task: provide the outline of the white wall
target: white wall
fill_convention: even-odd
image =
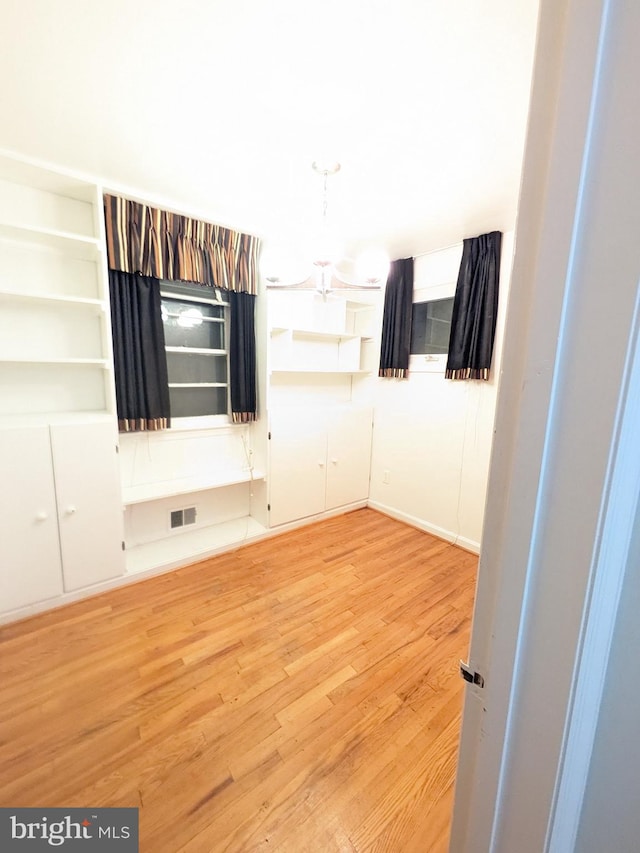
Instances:
[[[508,288],[513,250],[513,230],[503,234],[498,321],[490,381],[452,381],[444,379],[445,357],[436,363],[413,357],[408,380],[378,379],[375,391],[374,430],[370,492],[370,505],[474,551],[479,552],[498,382],[501,365],[501,343],[508,296]],[[462,252],[460,245],[417,257],[414,269],[414,301],[453,296]]]

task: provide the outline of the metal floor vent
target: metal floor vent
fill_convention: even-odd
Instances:
[[[170,511],[170,529],[174,529],[195,524],[197,515],[196,508],[197,507],[193,506],[177,510]]]

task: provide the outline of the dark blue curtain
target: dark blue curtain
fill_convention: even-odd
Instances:
[[[230,334],[229,347],[231,408],[233,421],[239,423],[255,421],[257,417],[256,376],[255,309],[255,296],[247,293],[228,291],[230,306]]]
[[[120,431],[153,430],[162,429],[170,426],[170,405],[164,332],[161,314],[161,302],[159,281],[151,277],[124,272],[109,270],[110,301],[113,339],[117,413]]]
[[[391,264],[386,286],[383,318],[379,377],[407,378],[408,374],[410,352],[414,265],[413,258],[394,260]]]
[[[456,380],[477,379],[488,380],[494,344],[498,305],[501,242],[502,232],[495,231],[474,238],[464,239],[463,252],[454,301],[448,356],[445,377]]]

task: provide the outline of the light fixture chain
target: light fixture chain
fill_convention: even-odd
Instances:
[[[325,170],[323,174],[323,207],[322,212],[323,222],[325,226],[327,221],[328,199],[328,171]]]

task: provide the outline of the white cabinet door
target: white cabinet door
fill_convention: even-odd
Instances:
[[[293,408],[275,413],[271,416],[270,425],[271,434],[270,449],[270,522],[272,526],[323,512],[325,507],[326,462],[326,424],[324,418],[318,415],[317,411],[299,411]]]
[[[63,590],[54,483],[51,461],[49,430],[47,426],[5,429],[0,432],[0,468],[3,484],[0,514],[0,611],[8,611],[60,595]]]
[[[124,574],[124,556],[121,545],[124,538],[121,493],[116,451],[116,436],[114,427],[109,421],[90,424],[72,424],[51,426],[51,439],[55,476],[64,582],[65,591],[75,590]]]
[[[313,409],[300,412],[291,409],[280,411],[271,415],[270,494],[270,524],[275,525],[316,514],[358,501],[368,498],[372,431],[372,409],[319,410]]]
[[[328,423],[326,496],[326,509],[331,509],[368,498],[369,490],[372,432],[372,409],[351,409],[331,416]]]

